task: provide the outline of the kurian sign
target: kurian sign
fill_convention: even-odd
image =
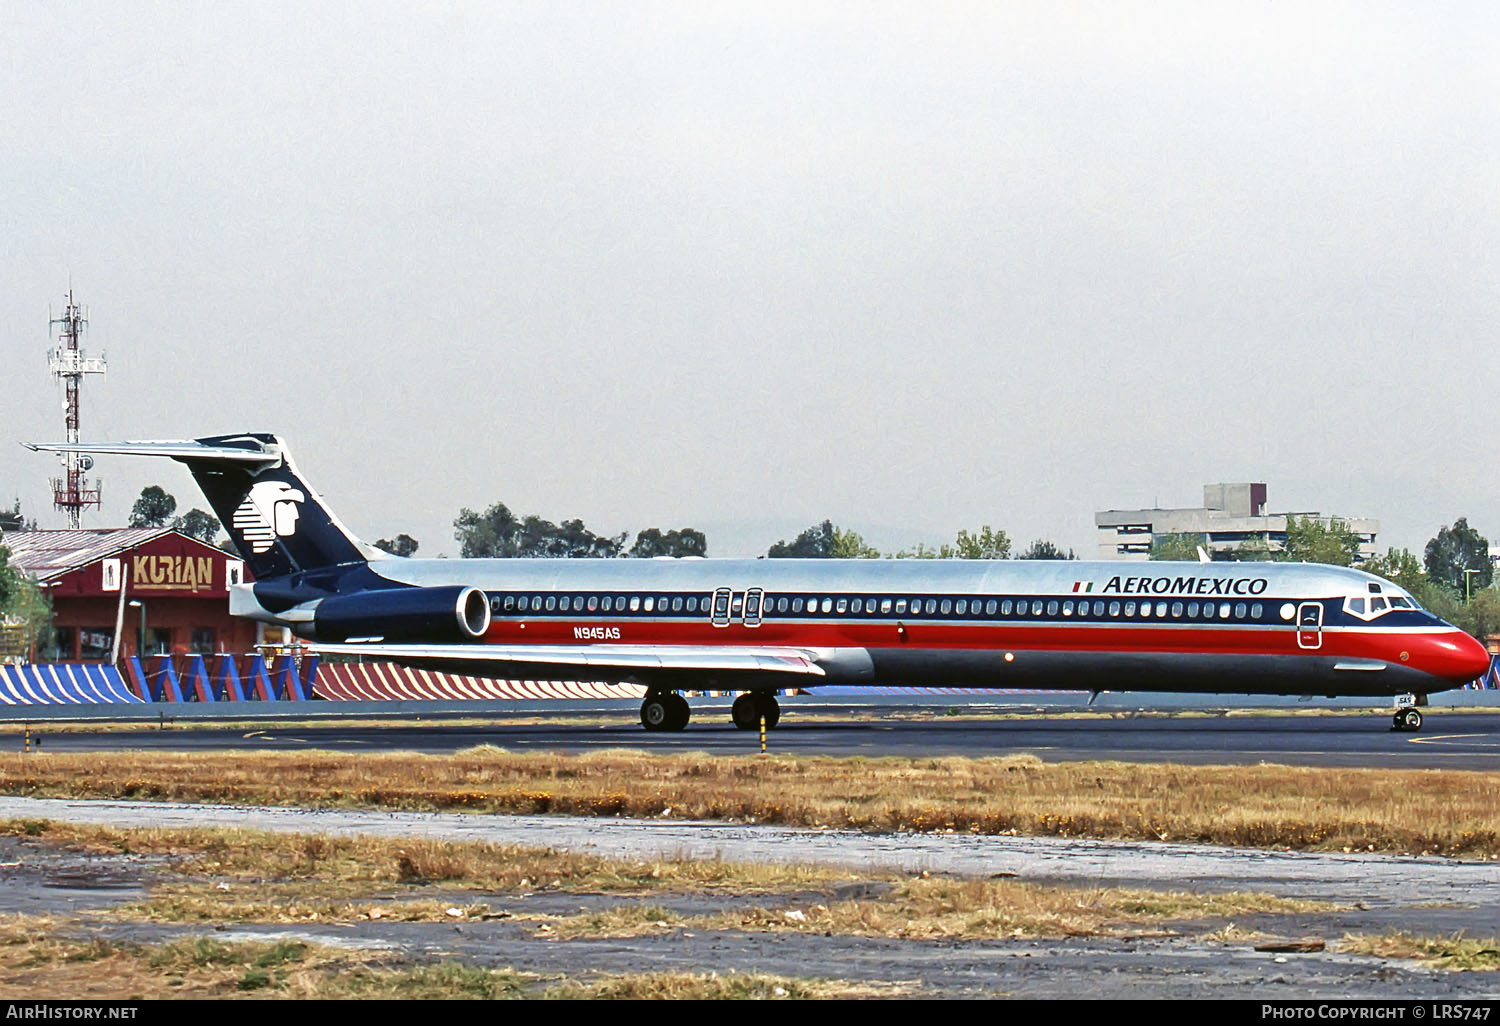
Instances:
[[[133,555],[131,559],[131,591],[171,590],[196,592],[201,589],[212,589],[214,585],[214,556],[156,555]]]

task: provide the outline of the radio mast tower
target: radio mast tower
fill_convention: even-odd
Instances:
[[[80,384],[85,374],[103,374],[106,369],[105,358],[89,358],[80,350],[80,340],[88,324],[70,290],[64,317],[50,319],[49,327],[61,326],[57,345],[50,354],[49,365],[52,375],[64,383],[66,395],[64,406],[66,417],[67,442],[74,443],[80,442]],[[67,512],[70,529],[79,529],[81,510],[87,506],[100,507],[101,491],[99,487],[89,487],[84,475],[93,465],[92,458],[84,454],[70,452],[61,455],[66,476],[52,479],[55,509]]]

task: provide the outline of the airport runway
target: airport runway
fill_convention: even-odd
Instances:
[[[1416,734],[1391,732],[1389,716],[1374,712],[1351,715],[1137,715],[1121,712],[1095,718],[1032,714],[987,719],[918,715],[909,707],[847,707],[788,704],[781,725],[767,736],[772,752],[840,756],[998,756],[1030,752],[1048,761],[1109,760],[1211,764],[1281,763],[1289,765],[1484,770],[1500,769],[1500,713],[1430,710],[1423,730]],[[695,721],[682,733],[652,734],[641,729],[630,709],[582,709],[553,713],[540,725],[533,715],[482,723],[443,721],[344,726],[333,723],[221,727],[183,722],[100,733],[58,723],[32,728],[44,751],[321,749],[445,753],[483,744],[519,751],[585,752],[608,748],[630,748],[661,752],[702,751],[726,755],[759,751],[758,735],[729,727],[725,708],[695,707]],[[4,727],[2,745],[18,750],[23,742],[19,724]]]

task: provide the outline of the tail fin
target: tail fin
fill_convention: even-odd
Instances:
[[[208,437],[192,441],[57,444],[26,444],[32,450],[160,456],[168,457],[186,465],[257,580],[262,581],[311,570],[365,563],[370,553],[325,506],[320,496],[301,479],[283,440],[271,434],[251,433]]]

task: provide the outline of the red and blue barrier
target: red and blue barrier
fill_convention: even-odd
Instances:
[[[297,659],[285,654],[269,662],[260,654],[238,657],[222,653],[205,660],[205,656],[128,658],[119,666],[72,663],[0,665],[0,705],[281,702],[320,699],[335,701],[427,701],[573,699],[625,699],[642,697],[647,689],[637,685],[594,682],[496,679],[412,669],[389,663],[321,663],[315,655]],[[994,689],[852,686],[824,686],[814,689],[820,695],[982,695]],[[1500,655],[1496,655],[1486,674],[1465,689],[1500,690]],[[1043,692],[1011,689],[1009,694]]]

